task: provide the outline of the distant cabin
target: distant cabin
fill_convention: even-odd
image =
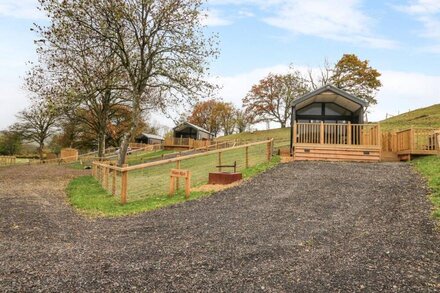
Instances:
[[[174,137],[177,138],[190,138],[196,140],[209,140],[214,139],[215,135],[211,133],[207,130],[203,128],[188,122],[184,122],[173,129]]]
[[[137,137],[136,137],[135,141],[136,143],[151,144],[162,144],[164,140],[164,138],[158,135],[145,133],[142,133],[142,134]]]

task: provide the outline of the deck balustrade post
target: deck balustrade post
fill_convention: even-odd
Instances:
[[[320,123],[320,144],[324,144],[324,123],[322,120]]]
[[[352,127],[351,122],[348,122],[347,127],[347,144],[350,145],[352,144]]]

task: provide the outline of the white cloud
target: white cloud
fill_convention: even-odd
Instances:
[[[381,79],[383,86],[378,94],[378,104],[371,108],[370,121],[378,121],[384,119],[387,113],[393,115],[418,108],[440,103],[440,91],[438,86],[440,83],[440,75],[428,75],[424,74],[398,71],[382,71],[379,69],[382,73]],[[223,87],[218,95],[226,101],[231,102],[240,107],[242,98],[246,95],[253,85],[270,73],[288,73],[289,67],[285,65],[275,65],[277,66],[256,69],[248,72],[230,76],[221,76],[212,80]],[[295,66],[295,68],[302,72],[307,72],[308,66]],[[313,70],[318,71],[314,67]]]
[[[395,7],[399,10],[413,16],[414,18],[422,24],[423,28],[419,33],[421,37],[432,39],[436,44],[436,45],[425,47],[424,50],[427,51],[437,53],[439,52],[438,47],[440,47],[440,0],[414,0],[405,5]]]
[[[38,0],[2,0],[0,3],[0,16],[28,19],[40,19],[45,18],[45,14],[37,9],[38,4]]]
[[[373,121],[381,120],[385,118],[386,113],[396,115],[394,114],[402,113],[407,111],[440,103],[440,91],[438,86],[440,83],[440,75],[429,75],[418,73],[395,71],[382,71],[381,82],[382,80],[383,86],[378,95],[378,104],[372,108],[372,112],[369,119]]]
[[[212,10],[207,11],[205,17],[202,18],[202,24],[208,26],[224,26],[232,24],[232,21],[225,18],[221,16],[219,11],[218,10],[214,10],[210,9]]]
[[[315,0],[311,1],[297,0],[239,0],[235,1],[227,0],[212,0],[208,2],[212,5],[229,5],[234,4],[239,6],[252,5],[256,6],[266,15],[261,18],[268,24],[297,34],[313,36],[377,48],[394,48],[399,45],[394,41],[374,34],[375,20],[366,14],[362,8],[363,0]]]

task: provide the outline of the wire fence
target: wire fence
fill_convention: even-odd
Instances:
[[[234,145],[227,148],[223,148],[219,145],[217,149],[208,149],[203,152],[184,155],[137,165],[129,166],[117,167],[115,161],[103,162],[93,162],[92,174],[100,183],[103,188],[115,196],[121,197],[121,202],[135,201],[151,197],[160,197],[165,196],[169,193],[170,187],[170,174],[172,169],[186,170],[190,172],[190,187],[195,188],[204,185],[208,183],[209,173],[214,172],[232,172],[233,168],[225,166],[232,166],[235,162],[237,172],[245,172],[247,169],[270,160],[273,150],[273,139],[241,145]],[[177,189],[184,187],[185,178],[176,178]]]

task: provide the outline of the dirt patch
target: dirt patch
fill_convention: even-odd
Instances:
[[[84,173],[72,170],[64,171],[57,167],[0,169],[0,291],[136,291],[159,292],[170,291],[317,292],[358,292],[439,292],[440,237],[430,216],[430,208],[424,183],[408,164],[373,164],[302,162],[283,164],[240,185],[201,199],[131,217],[111,219],[85,219],[75,213],[65,201],[63,190],[69,178]]]
[[[191,189],[192,191],[211,192],[216,192],[232,188],[239,185],[244,181],[242,180],[229,184],[222,185],[220,184],[208,184],[197,187],[195,187]]]

